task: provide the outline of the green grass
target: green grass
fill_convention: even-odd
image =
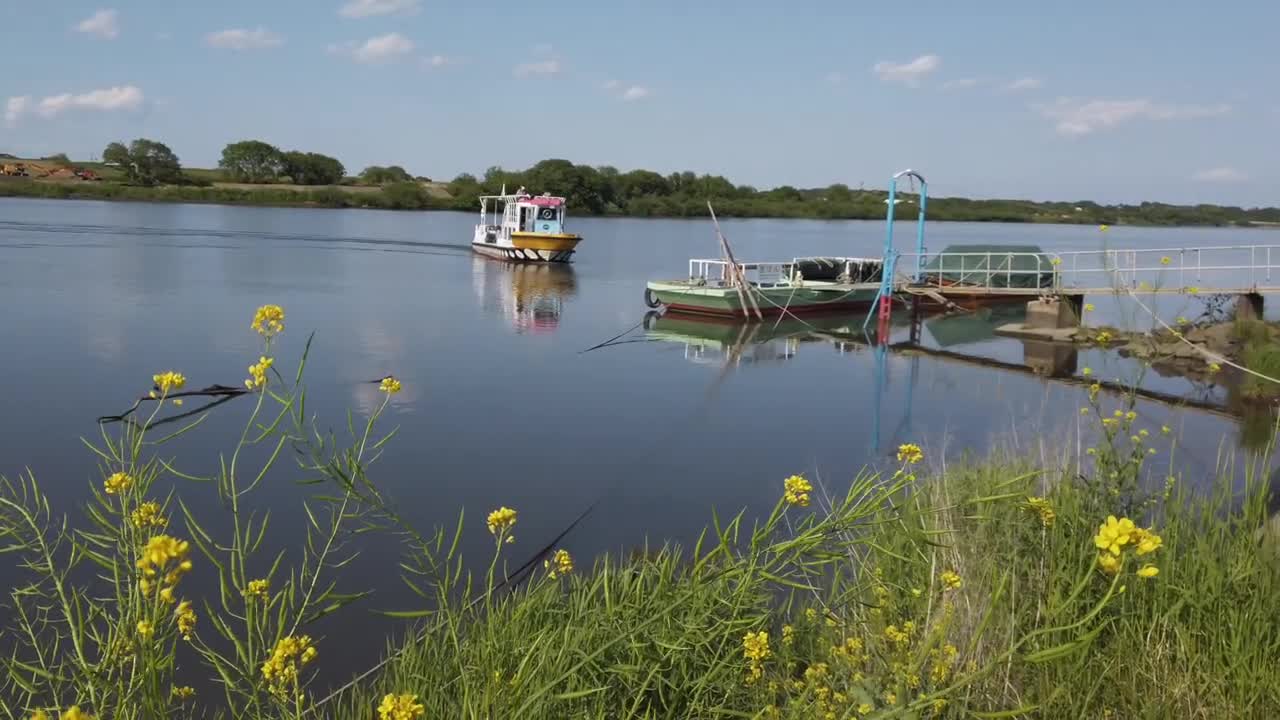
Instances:
[[[419,634],[388,648],[397,654],[381,673],[339,700],[336,717],[363,718],[385,693],[415,693],[430,717],[664,717],[860,717],[857,707],[871,704],[874,718],[930,716],[936,706],[942,717],[1020,711],[1011,716],[1055,718],[1107,717],[1196,718],[1273,717],[1280,713],[1280,688],[1272,677],[1280,662],[1276,527],[1268,515],[1264,462],[1246,469],[1250,482],[1242,497],[1232,496],[1224,479],[1208,495],[1196,495],[1174,482],[1136,518],[1163,536],[1164,547],[1142,559],[1126,552],[1124,568],[1113,580],[1098,570],[1093,539],[1102,520],[1129,500],[1102,496],[1072,481],[1072,473],[999,458],[965,465],[911,484],[874,512],[849,525],[847,498],[830,510],[787,510],[787,523],[835,522],[852,542],[841,562],[822,564],[807,556],[796,565],[815,568],[802,591],[763,572],[756,537],[725,542],[711,572],[691,553],[666,548],[644,559],[600,558],[589,571],[562,581],[537,580],[480,612],[441,601]],[[773,652],[758,682],[747,683],[742,638],[749,629],[768,632]],[[1025,500],[1045,495],[1057,514],[1047,527]],[[962,588],[948,592],[938,580],[945,569],[963,577]],[[1133,571],[1148,561],[1160,568],[1156,579],[1138,578]],[[916,628],[905,642],[886,638],[910,621]],[[953,664],[934,674],[948,644],[957,650]],[[793,641],[785,647],[780,641],[787,625]]]

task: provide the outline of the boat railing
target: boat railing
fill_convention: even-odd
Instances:
[[[852,269],[859,266],[883,264],[880,258],[820,256],[794,258],[790,261],[756,262],[741,262],[737,264],[749,282],[765,287],[789,282],[794,268],[804,262],[824,261],[842,263],[845,275],[853,277]],[[722,259],[690,259],[689,264],[689,280],[700,281],[710,284],[725,284],[729,277],[729,262]]]
[[[738,266],[747,281],[758,286],[767,287],[786,283],[789,279],[792,262],[739,262]],[[702,282],[707,284],[724,285],[730,277],[729,262],[721,259],[689,259],[689,280],[697,282]]]

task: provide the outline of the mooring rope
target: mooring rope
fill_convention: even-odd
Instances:
[[[1210,361],[1219,365],[1226,365],[1272,383],[1280,384],[1280,380],[1261,373],[1236,363],[1225,357],[1212,352],[1192,342],[1184,336],[1181,330],[1175,329],[1158,316],[1155,312],[1139,299],[1132,289],[1125,287],[1125,291],[1135,303],[1147,313],[1160,325],[1165,329],[1170,331],[1179,341],[1191,347]]]

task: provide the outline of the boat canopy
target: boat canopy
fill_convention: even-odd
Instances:
[[[977,285],[995,288],[1053,288],[1054,268],[1050,257],[1044,254],[1039,246],[1029,245],[1020,246],[985,244],[951,245],[929,259],[922,269],[922,280],[935,284]]]

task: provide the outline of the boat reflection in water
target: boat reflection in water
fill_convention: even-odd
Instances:
[[[476,257],[473,263],[473,288],[481,305],[485,310],[498,312],[505,316],[518,333],[551,333],[558,327],[565,300],[576,294],[576,279],[572,266],[561,263],[519,263],[498,261]]]
[[[1025,317],[1025,304],[983,307],[967,313],[939,314],[929,317],[902,312],[892,315],[889,336],[880,343],[875,334],[863,332],[864,314],[792,317],[748,323],[675,313],[652,312],[646,315],[644,326],[649,340],[684,343],[686,360],[701,364],[741,365],[783,361],[796,355],[803,344],[829,344],[840,354],[873,349],[907,353],[930,354],[957,359],[971,358],[973,362],[984,364],[995,361],[981,356],[965,356],[948,348],[977,345],[998,339],[1001,343],[1022,342],[1024,370],[1051,376],[1067,376],[1075,371],[1075,348],[1056,346],[1044,349],[1041,342],[1000,338],[995,331],[999,326],[1020,321]],[[929,342],[925,342],[922,331],[927,331]]]

